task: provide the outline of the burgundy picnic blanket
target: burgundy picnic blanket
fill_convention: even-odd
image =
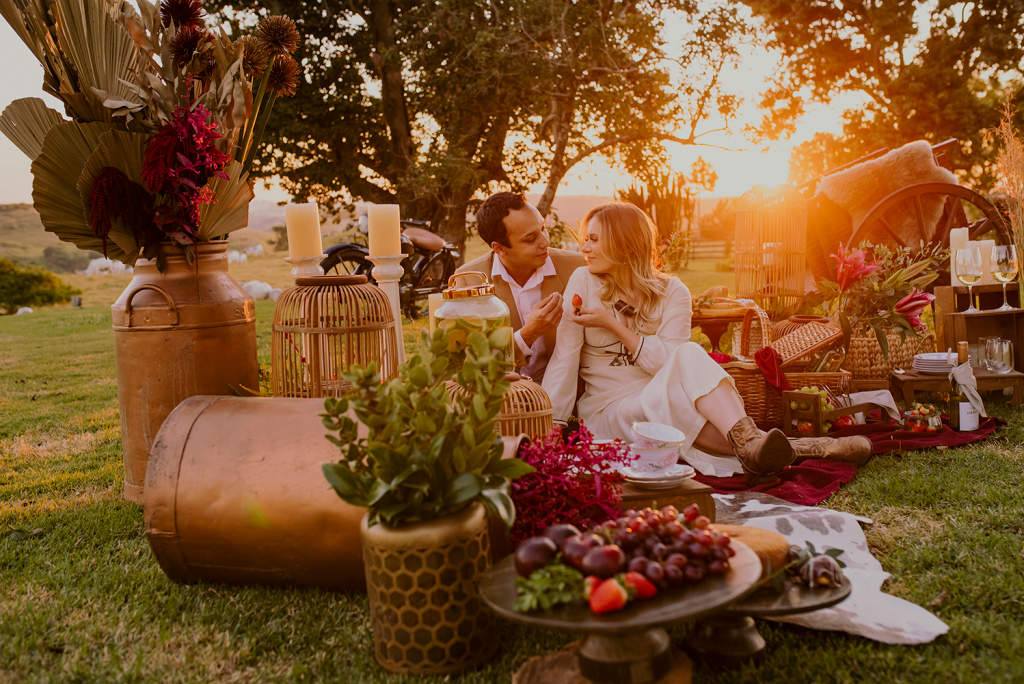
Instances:
[[[825,501],[844,484],[852,480],[856,472],[854,464],[809,459],[785,468],[776,482],[749,488],[741,475],[720,478],[696,474],[695,480],[712,487],[717,494],[744,491],[762,492],[795,504],[812,505]],[[831,435],[836,437],[863,435],[872,441],[874,455],[898,451],[910,451],[942,446],[960,446],[984,440],[1007,421],[992,417],[982,418],[978,431],[961,433],[953,431],[948,424],[948,417],[943,415],[943,431],[931,434],[910,432],[897,425],[874,424],[856,425],[836,431]]]

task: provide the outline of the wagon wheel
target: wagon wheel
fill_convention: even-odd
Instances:
[[[950,231],[955,228],[968,228],[970,240],[975,240],[994,230],[999,244],[1012,244],[1012,237],[998,209],[984,197],[973,190],[953,184],[941,183],[926,183],[907,186],[892,193],[872,208],[854,232],[849,245],[856,245],[866,238],[876,242],[893,242],[901,247],[908,247],[916,253],[922,240],[927,245],[938,244],[945,248],[949,247]],[[950,284],[950,277],[947,264],[940,272],[940,278],[932,285]],[[940,206],[942,210],[934,224],[928,220],[926,213],[934,214]],[[972,222],[968,217],[967,206],[974,207],[973,213],[982,217]]]

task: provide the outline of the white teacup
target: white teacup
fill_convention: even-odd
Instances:
[[[635,445],[640,448],[653,449],[681,446],[685,440],[685,434],[681,431],[668,425],[651,422],[634,422],[631,427]]]
[[[648,472],[656,472],[670,467],[678,462],[679,450],[677,446],[654,448],[645,448],[633,443],[630,447],[630,452],[638,458],[629,465],[635,468]]]

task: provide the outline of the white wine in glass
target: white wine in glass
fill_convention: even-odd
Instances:
[[[961,283],[968,286],[969,294],[969,306],[963,313],[973,313],[979,311],[974,307],[973,292],[973,285],[980,281],[982,274],[982,261],[980,248],[975,246],[956,250],[955,259],[956,274]]]
[[[1003,285],[1004,303],[998,310],[1015,310],[1007,303],[1006,285],[1014,280],[1018,272],[1018,262],[1015,248],[1012,244],[1005,246],[993,246],[992,251],[991,263],[993,270],[992,276]]]

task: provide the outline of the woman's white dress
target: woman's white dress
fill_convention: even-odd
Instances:
[[[631,424],[635,421],[651,421],[670,425],[685,433],[684,458],[700,472],[708,475],[725,476],[743,472],[735,457],[715,457],[694,449],[691,444],[707,421],[693,406],[696,400],[712,391],[724,380],[734,386],[732,379],[699,345],[690,341],[691,297],[685,285],[676,278],[669,279],[666,293],[649,322],[644,327],[633,327],[642,339],[634,356],[611,332],[602,328],[585,328],[572,321],[572,296],[578,293],[583,301],[582,309],[603,306],[612,311],[621,321],[625,320],[599,299],[599,293],[605,285],[582,266],[571,277],[564,292],[564,314],[558,327],[556,345],[543,379],[543,387],[551,398],[554,420],[568,420],[576,402],[578,377],[585,382],[585,391],[578,403],[578,418],[598,438],[632,441]]]

